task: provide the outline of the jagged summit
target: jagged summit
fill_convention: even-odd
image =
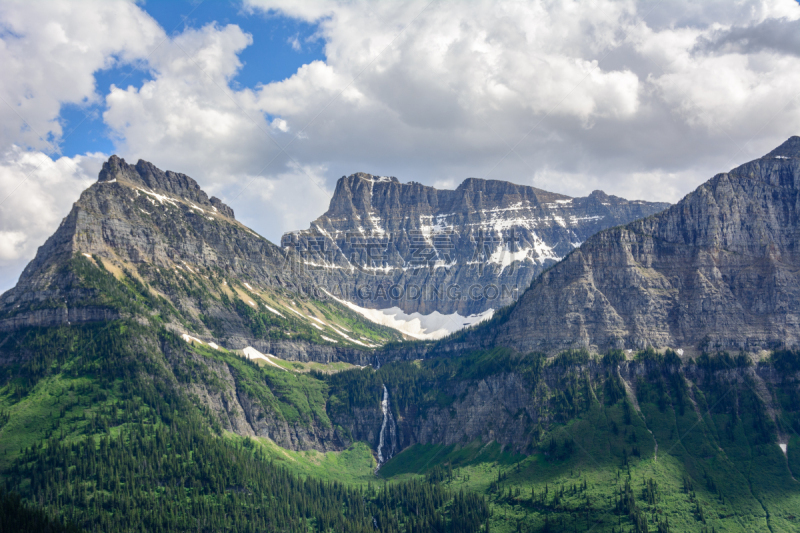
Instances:
[[[589,197],[577,198],[507,181],[467,178],[455,190],[439,189],[416,182],[401,183],[397,178],[378,178],[369,174],[358,173],[339,179],[327,212],[311,223],[310,230],[287,233],[282,240],[283,246],[301,251],[315,279],[330,290],[368,308],[399,307],[406,312],[472,315],[499,308],[512,302],[542,270],[553,264],[599,230],[641,218],[665,209],[669,204],[625,200],[596,191]],[[374,296],[382,285],[402,287],[399,293],[419,294],[420,288],[454,287],[450,297],[397,299]],[[456,291],[468,291],[472,287],[474,297],[463,297]],[[488,297],[475,297],[485,289]]]
[[[791,159],[797,158],[800,137],[793,137],[764,157],[744,164],[726,173],[717,174],[670,208],[651,217],[599,232],[534,282],[502,324],[495,324],[480,333],[480,346],[504,345],[523,352],[538,351],[550,353],[569,348],[585,348],[601,352],[609,348],[640,349],[649,346],[679,348],[687,352],[724,349],[756,352],[782,346],[800,346],[800,252],[797,236],[800,231],[800,165]]]
[[[230,218],[235,218],[233,210],[216,197],[209,198],[196,181],[185,174],[161,170],[151,163],[140,159],[135,165],[131,165],[117,155],[113,155],[103,165],[98,177],[98,183],[111,183],[119,181],[137,187],[143,187],[155,192],[161,192],[208,207]]]
[[[399,183],[399,180],[395,177],[382,176],[369,174],[369,173],[358,172],[353,174],[349,177],[351,180],[355,178],[364,180],[372,182],[385,183],[394,182]],[[348,179],[348,177],[346,176],[342,176],[339,181]]]
[[[106,320],[120,315],[121,311],[113,305],[101,304],[102,296],[95,291],[80,289],[81,283],[75,264],[76,257],[103,264],[116,272],[137,272],[141,282],[149,273],[155,286],[172,272],[184,279],[192,275],[204,279],[222,273],[234,279],[246,279],[251,286],[282,287],[300,293],[307,289],[313,291],[312,282],[300,272],[291,271],[286,253],[233,219],[233,210],[217,199],[208,197],[195,180],[183,174],[162,170],[143,160],[132,166],[114,155],[103,166],[97,182],[83,192],[57,230],[41,247],[21,275],[17,286],[0,296],[0,331],[29,326],[42,326]],[[196,316],[195,301],[176,292],[172,294],[176,307]]]
[[[800,158],[800,136],[792,136],[782,144],[767,154],[764,158]]]

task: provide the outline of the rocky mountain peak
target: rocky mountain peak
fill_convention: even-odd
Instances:
[[[767,154],[764,158],[800,158],[800,136],[792,136],[782,144]]]
[[[500,180],[489,180],[477,178],[467,178],[456,190],[456,196],[467,200],[467,204],[479,208],[486,206],[493,206],[505,208],[511,206],[526,206],[543,204],[552,202],[572,200],[570,196],[547,191],[526,185],[522,185]]]
[[[166,193],[167,195],[190,201],[202,206],[212,208],[218,212],[230,218],[235,218],[233,210],[218,198],[214,197],[209,198],[196,181],[185,174],[161,170],[151,163],[140,159],[135,165],[131,165],[117,155],[113,155],[103,165],[98,177],[98,183],[111,183],[119,181],[137,188],[144,188],[157,193]]]
[[[535,281],[519,301],[504,324],[492,326],[489,345],[504,345],[522,351],[553,352],[568,348],[584,348],[601,352],[609,348],[639,349],[649,346],[679,348],[688,353],[720,349],[758,352],[780,346],[800,346],[800,253],[796,238],[800,224],[800,136],[791,138],[766,156],[712,177],[674,206],[651,217],[599,232]],[[614,206],[613,200],[602,204]]]
[[[364,173],[360,172],[352,175],[357,178],[375,183],[389,183],[393,182],[398,184],[400,182],[394,177],[381,176]]]
[[[117,318],[134,308],[115,299],[110,300],[91,282],[93,274],[86,274],[85,268],[99,266],[120,278],[131,277],[155,287],[186,317],[198,316],[196,294],[203,294],[203,316],[209,316],[207,291],[242,299],[255,310],[255,296],[246,294],[256,286],[271,291],[286,291],[304,295],[317,295],[313,281],[301,271],[292,268],[293,257],[233,219],[233,211],[220,200],[206,195],[195,180],[183,174],[159,169],[149,162],[140,160],[134,166],[117,156],[112,156],[104,163],[97,182],[83,192],[57,230],[41,247],[21,275],[17,286],[0,296],[0,332],[31,326],[65,325]],[[215,331],[221,331],[219,324],[239,321],[234,310],[227,308],[223,302]],[[191,279],[197,292],[183,293],[179,285]],[[203,332],[209,323],[201,322],[193,325],[195,333]],[[240,293],[232,288],[239,281]],[[213,276],[223,276],[212,283]]]
[[[395,179],[357,172],[339,180],[328,211],[312,222],[310,230],[287,233],[282,240],[283,246],[300,251],[314,278],[331,292],[369,308],[401,307],[405,312],[478,314],[510,304],[533,278],[599,230],[635,220],[665,209],[670,204],[629,201],[596,192],[592,198],[576,198],[506,181],[468,178],[454,190],[441,190],[415,182],[402,183]],[[422,288],[440,291],[451,287],[451,296],[384,298],[378,286],[399,286],[395,293],[421,294]],[[452,291],[470,289],[477,295],[484,289],[490,297],[463,298]]]
[[[609,198],[609,195],[604,192],[605,191],[599,190],[595,190],[588,196],[599,200],[604,200]]]

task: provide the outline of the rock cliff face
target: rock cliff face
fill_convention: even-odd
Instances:
[[[601,352],[609,348],[673,347],[686,350],[721,349],[756,351],[800,344],[800,260],[798,238],[800,227],[800,137],[794,137],[765,156],[712,178],[666,211],[623,226],[600,232],[535,281],[509,314],[472,335],[466,345],[505,345],[521,351],[553,352],[569,348],[587,348]]]
[[[234,366],[187,351],[182,347],[177,350],[166,348],[165,357],[179,376],[182,369],[203,367],[212,379],[195,379],[182,385],[185,392],[193,398],[197,404],[207,407],[216,417],[222,428],[240,435],[268,438],[283,448],[294,450],[306,450],[313,449],[324,452],[345,449],[346,443],[327,418],[312,412],[307,412],[293,420],[287,418],[280,408],[276,408],[274,397],[279,394],[277,387],[259,389],[250,382],[240,366]],[[304,396],[306,392],[300,388],[292,394],[311,404],[313,399]]]
[[[596,191],[586,198],[574,198],[508,182],[469,178],[455,190],[440,190],[414,182],[404,184],[393,178],[358,173],[339,180],[328,211],[311,224],[311,229],[285,234],[281,246],[299,252],[311,276],[330,291],[364,307],[380,309],[397,306],[407,313],[457,313],[466,316],[505,306],[514,301],[536,276],[600,230],[635,220],[665,209],[669,204],[625,200]]]
[[[648,421],[638,402],[661,403],[659,409],[670,406],[682,415],[687,413],[699,423],[708,412],[707,397],[730,392],[734,396],[754,394],[758,401],[750,407],[738,407],[740,416],[763,415],[771,420],[777,442],[786,443],[789,437],[787,429],[780,424],[779,418],[787,413],[778,400],[780,395],[794,388],[796,375],[783,375],[769,364],[738,366],[721,363],[717,369],[690,363],[683,365],[677,357],[674,365],[645,361],[623,360],[609,365],[596,359],[579,364],[545,366],[538,374],[527,371],[496,372],[476,379],[450,379],[439,383],[437,402],[432,402],[417,398],[410,398],[395,406],[397,447],[400,451],[416,444],[463,445],[476,441],[485,443],[496,442],[508,450],[529,454],[540,443],[543,436],[569,421],[583,418],[600,405],[611,405],[624,397],[641,417],[642,431],[655,430],[655,435],[673,432],[660,417]],[[362,407],[332,414],[332,420],[354,439],[368,442],[377,448],[382,420],[379,391],[376,387],[373,407]],[[404,392],[397,389],[405,386],[386,375],[390,399]],[[658,441],[648,436],[648,443],[657,449]],[[603,426],[586,431],[592,432],[611,429]],[[604,426],[609,422],[601,417]]]
[[[65,260],[77,254],[111,259],[133,266],[144,263],[167,269],[183,266],[217,269],[239,276],[245,276],[265,285],[285,287],[299,292],[312,286],[309,278],[289,272],[285,252],[253,233],[235,220],[233,210],[216,198],[209,199],[194,180],[182,174],[161,171],[151,164],[141,160],[134,166],[113,155],[104,165],[97,182],[83,193],[57,231],[38,251],[36,257],[24,270],[16,287],[2,295],[0,303],[5,311],[54,300],[66,301],[66,307],[92,296],[84,292],[69,292],[70,281],[56,268]],[[43,325],[52,325],[53,318],[43,318]],[[32,325],[36,320],[32,315],[27,324]],[[62,313],[65,324],[69,316]],[[8,327],[9,321],[3,320],[3,326]]]
[[[0,332],[35,326],[48,327],[114,319],[135,315],[97,285],[88,286],[72,264],[76,258],[111,272],[127,286],[162,301],[160,318],[173,328],[234,350],[249,346],[289,359],[326,362],[349,359],[362,365],[372,357],[359,349],[378,345],[351,337],[330,326],[329,322],[348,330],[331,315],[335,301],[319,313],[329,320],[314,316],[314,301],[325,297],[305,270],[297,268],[298,258],[293,252],[279,248],[235,220],[233,210],[216,197],[209,198],[195,180],[183,174],[160,170],[144,160],[132,165],[113,155],[104,165],[96,183],[84,191],[54,235],[50,237],[24,271],[16,287],[0,296]],[[312,303],[296,307],[301,300]]]

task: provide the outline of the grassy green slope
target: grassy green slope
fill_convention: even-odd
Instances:
[[[4,365],[0,393],[0,483],[61,520],[70,520],[89,530],[106,531],[298,531],[373,531],[373,518],[384,531],[396,531],[400,523],[419,528],[459,526],[458,531],[473,532],[487,519],[483,498],[450,493],[442,487],[412,480],[385,488],[373,483],[374,461],[368,447],[358,443],[339,453],[289,452],[266,439],[246,438],[223,431],[215,414],[192,399],[183,386],[187,380],[209,380],[197,360],[222,361],[238,376],[240,386],[289,419],[308,417],[326,418],[323,401],[329,385],[313,376],[258,366],[227,352],[192,346],[195,366],[178,373],[163,351],[191,348],[174,334],[132,322],[117,321],[108,324],[18,332],[5,337],[6,355],[19,358],[17,363]]]
[[[111,305],[139,318],[68,327],[27,329],[1,335],[4,363],[0,368],[0,479],[9,488],[62,518],[102,531],[131,531],[131,524],[146,524],[147,530],[220,530],[260,529],[370,531],[374,515],[382,531],[485,530],[488,510],[490,529],[497,531],[586,531],[794,531],[800,527],[800,488],[792,475],[800,470],[799,354],[780,351],[756,370],[744,357],[706,356],[683,366],[674,354],[640,353],[637,361],[624,363],[619,352],[594,361],[584,352],[567,352],[553,359],[498,350],[461,357],[392,363],[378,369],[352,369],[329,374],[279,361],[286,370],[245,360],[233,352],[187,343],[165,325],[184,315],[133,275],[121,275],[78,257],[71,265],[84,288],[97,289],[92,305]],[[222,416],[192,395],[196,386],[225,399],[243,393],[284,422],[300,427],[333,428],[356,409],[378,409],[384,382],[389,386],[397,420],[454,408],[479,383],[496,375],[514,375],[538,392],[536,402],[545,424],[519,419],[531,441],[505,450],[495,442],[415,445],[400,453],[374,476],[375,462],[368,444],[355,442],[339,452],[287,451],[267,439],[241,437],[225,430]],[[269,306],[292,305],[307,316],[317,312],[303,302],[269,302]],[[615,368],[622,363],[634,369],[623,384]],[[235,391],[224,381],[220,367],[235,381]],[[332,320],[319,307],[319,320]],[[777,442],[789,444],[785,456]]]
[[[386,480],[440,479],[452,489],[469,489],[490,497],[493,514],[492,523],[496,531],[645,531],[645,523],[648,531],[796,531],[800,526],[800,485],[792,476],[797,458],[797,402],[797,354],[776,354],[770,364],[762,364],[762,372],[780,365],[780,358],[790,359],[785,377],[769,387],[771,395],[782,402],[775,423],[757,393],[758,383],[747,361],[726,356],[704,357],[676,372],[675,361],[652,352],[639,353],[637,395],[629,400],[615,392],[616,381],[606,368],[612,368],[619,355],[592,364],[584,354],[565,354],[547,363],[497,352],[479,353],[462,359],[392,364],[360,380],[355,377],[368,371],[339,373],[330,380],[349,385],[333,392],[345,398],[339,403],[349,407],[373,387],[371,381],[384,382],[396,393],[400,417],[405,404],[424,411],[458,399],[444,398],[435,385],[443,380],[482,379],[494,373],[515,372],[534,376],[562,363],[587,363],[558,370],[562,374],[596,365],[588,388],[575,387],[567,401],[556,391],[546,406],[555,422],[542,433],[530,455],[522,455],[479,441],[457,445],[414,445],[393,458],[379,472]],[[786,456],[778,445],[779,434],[792,434]]]

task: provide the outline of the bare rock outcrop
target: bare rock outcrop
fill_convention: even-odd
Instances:
[[[537,279],[508,315],[471,334],[466,346],[508,346],[523,352],[538,351],[550,353],[570,348],[585,348],[601,352],[609,348],[638,349],[647,346],[681,348],[689,351],[725,349],[755,351],[800,344],[800,194],[800,137],[794,137],[765,156],[712,178],[666,211],[623,226],[601,231]]]
[[[440,190],[416,182],[400,183],[396,178],[357,173],[339,180],[328,211],[311,223],[311,229],[284,234],[282,247],[300,252],[309,275],[330,291],[367,308],[399,307],[406,312],[472,315],[511,304],[529,285],[531,280],[598,231],[635,220],[665,209],[670,204],[627,200],[595,191],[587,197],[575,198],[504,181],[469,178],[454,190]]]

